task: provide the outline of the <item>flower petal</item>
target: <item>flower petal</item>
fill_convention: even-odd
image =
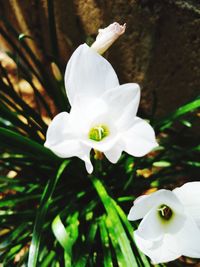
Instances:
[[[104,152],[105,155],[109,161],[115,164],[119,159],[122,153],[123,149],[122,147],[123,147],[121,143],[119,142],[118,142],[109,150]]]
[[[117,87],[105,92],[102,98],[107,104],[110,108],[109,113],[112,118],[116,123],[117,127],[122,130],[126,129],[130,127],[137,112],[140,98],[140,88],[138,84],[134,83],[129,83],[127,84],[121,85]]]
[[[182,255],[180,249],[180,245],[176,239],[173,235],[166,234],[160,239],[155,241],[151,241],[141,238],[137,231],[134,232],[134,237],[136,244],[140,250],[152,260],[153,264],[157,264],[167,262],[174,260],[178,258]]]
[[[161,238],[164,233],[162,225],[158,219],[158,213],[157,209],[153,208],[147,213],[139,225],[138,230],[138,235],[143,238],[149,240],[156,240]]]
[[[155,207],[159,207],[159,206],[164,204],[167,205],[177,212],[182,213],[183,213],[183,208],[179,200],[175,195],[174,193],[169,190],[162,189],[149,195],[144,195],[139,197],[134,201],[134,205],[131,209],[129,213],[128,218],[130,220],[137,220],[143,218],[149,211]]]
[[[90,152],[91,148],[81,143],[80,139],[78,139],[79,136],[73,132],[73,120],[71,123],[72,116],[66,112],[63,112],[56,115],[48,127],[46,141],[44,145],[45,146],[58,156],[62,158],[67,158],[76,156],[83,160],[85,163],[87,171],[90,173],[93,171],[93,167],[90,160]]]
[[[132,221],[142,219],[149,211],[154,205],[154,202],[152,200],[151,195],[144,195],[139,197],[134,201],[134,205],[130,210],[128,216],[128,220]]]
[[[172,235],[177,233],[178,232],[183,228],[186,218],[186,217],[183,213],[183,209],[181,205],[179,208],[179,203],[176,203],[175,196],[174,198],[173,193],[168,195],[166,199],[166,193],[171,193],[171,191],[166,191],[164,197],[159,199],[159,200],[155,205],[144,217],[138,228],[138,233],[143,239],[154,240],[161,238],[161,236],[167,233]],[[162,204],[166,205],[171,208],[172,212],[172,217],[168,220],[164,220],[160,217],[158,209]]]
[[[130,129],[123,133],[123,140],[125,143],[125,151],[129,154],[136,157],[141,157],[148,153],[154,148],[158,146],[158,145],[155,138],[155,133],[152,127],[144,120],[140,118],[136,117],[132,126]]]
[[[84,161],[87,169],[88,173],[92,173],[93,169],[93,167],[90,160],[90,150],[92,149],[82,144],[81,143],[80,141],[75,139],[76,140],[66,140],[59,143],[60,144],[53,145],[49,147],[47,146],[50,149],[58,156],[62,158],[78,157]]]
[[[78,47],[72,55],[67,65],[65,75],[65,86],[68,98],[71,105],[73,105],[76,96],[81,95],[91,97],[98,97],[102,95],[106,90],[110,89],[119,85],[118,79],[114,70],[110,63],[104,58],[90,48],[85,44]]]
[[[200,230],[197,226],[193,219],[188,217],[186,221],[185,222],[184,226],[181,231],[177,233],[177,235],[178,243],[180,244],[182,255],[189,257],[191,257],[200,258],[200,248],[199,244],[200,238]]]
[[[66,127],[63,126],[67,126],[69,121],[69,113],[65,112],[62,112],[57,115],[56,115],[50,124],[47,130],[46,137],[46,141],[44,145],[45,146],[49,148],[54,145],[59,143],[60,141],[64,140],[64,138]]]
[[[173,191],[183,204],[186,209],[186,210],[194,219],[198,224],[200,227],[200,182],[189,182],[180,187],[173,190]]]

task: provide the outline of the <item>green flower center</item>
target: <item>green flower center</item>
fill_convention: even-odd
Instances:
[[[172,209],[166,205],[164,204],[162,205],[158,208],[159,217],[160,216],[163,220],[167,221],[170,220],[171,216],[172,218],[173,213]]]
[[[104,125],[98,125],[90,129],[88,136],[89,136],[89,139],[93,140],[98,142],[102,140],[109,135],[109,131],[107,127]]]

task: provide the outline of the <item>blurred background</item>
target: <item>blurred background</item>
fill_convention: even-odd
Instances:
[[[55,61],[64,69],[67,61],[76,47],[82,43],[87,42],[91,43],[96,36],[99,28],[103,28],[115,21],[122,23],[127,22],[127,27],[126,34],[107,52],[106,56],[111,62],[120,78],[121,83],[128,82],[138,82],[142,87],[142,106],[148,114],[152,112],[152,101],[157,101],[156,115],[163,115],[196,96],[200,85],[200,4],[198,0],[120,0],[116,1],[96,0],[89,0],[85,1],[79,0],[70,1],[66,0],[59,0],[55,1],[51,0],[32,0],[28,1],[18,0],[1,1],[0,16],[6,18],[17,31],[31,37],[25,41],[30,47],[37,58],[48,68],[50,62]],[[6,51],[12,48],[1,34],[0,45],[1,51]],[[4,29],[8,35],[8,30]]]

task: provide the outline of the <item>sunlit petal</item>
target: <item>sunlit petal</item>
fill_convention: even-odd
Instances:
[[[144,120],[140,118],[136,117],[132,126],[132,127],[123,134],[123,140],[125,143],[125,150],[127,153],[136,157],[141,157],[148,153],[149,152],[154,148],[158,146],[158,145],[155,138],[155,133],[152,127]]]
[[[67,65],[65,75],[65,86],[69,102],[72,106],[74,103],[74,101],[77,95],[92,97],[98,97],[102,95],[106,90],[110,89],[119,85],[118,79],[115,72],[110,63],[96,52],[90,48],[85,44],[78,47],[72,55]]]

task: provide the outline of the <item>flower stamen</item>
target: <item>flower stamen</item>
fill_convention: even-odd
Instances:
[[[167,221],[172,217],[173,213],[172,209],[166,205],[164,204],[162,205],[158,208],[158,210],[159,214],[162,219]]]
[[[98,142],[102,140],[109,135],[109,131],[107,127],[103,125],[98,125],[90,129],[89,133],[89,137],[90,139]]]

